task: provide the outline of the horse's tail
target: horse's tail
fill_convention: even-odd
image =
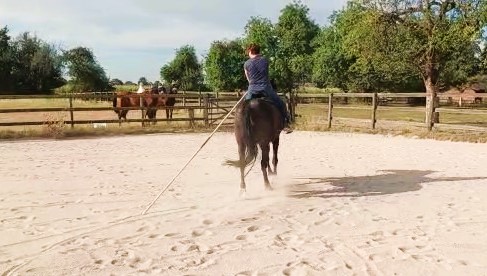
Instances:
[[[251,115],[251,110],[250,105],[248,105],[244,107],[243,121],[243,140],[246,146],[245,161],[244,166],[246,167],[250,164],[256,160],[258,152],[257,144],[254,138],[254,134],[252,130]]]
[[[258,149],[257,144],[253,136],[254,136],[252,129],[250,105],[245,105],[242,111],[242,115],[240,119],[237,123],[242,132],[242,139],[246,149],[245,154],[244,163],[244,167],[246,167],[255,161],[257,157],[258,153]],[[240,167],[242,165],[240,160],[226,160],[223,164],[236,167]]]

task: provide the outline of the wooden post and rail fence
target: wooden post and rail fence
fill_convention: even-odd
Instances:
[[[164,111],[159,113],[159,119],[151,120],[144,118],[148,108],[141,105],[137,107],[117,107],[118,110],[139,110],[141,114],[140,119],[128,119],[127,122],[139,122],[143,125],[152,121],[187,121],[192,128],[198,120],[208,127],[218,124],[244,93],[230,92],[207,93],[201,92],[184,92],[184,93],[164,95],[160,97],[175,97],[177,102],[172,110],[187,110],[187,118],[179,118],[165,119]],[[295,105],[306,100],[319,100],[326,103],[323,108],[328,110],[323,115],[327,120],[327,127],[332,128],[334,118],[333,111],[337,108],[370,109],[370,128],[375,130],[377,121],[377,111],[381,100],[404,98],[427,98],[427,93],[333,93],[329,94],[302,94],[285,98],[294,116]],[[0,108],[0,115],[9,113],[69,112],[69,119],[63,122],[72,126],[83,124],[120,123],[114,112],[113,119],[81,120],[76,120],[76,112],[85,111],[97,112],[102,111],[112,111],[116,108],[109,106],[103,107],[97,106],[85,107],[75,107],[75,100],[98,101],[112,101],[116,94],[108,92],[101,93],[84,93],[68,95],[34,95],[30,96],[0,95],[0,100],[33,99],[67,99],[67,107],[15,108]],[[468,109],[436,108],[433,118],[438,122],[440,112],[451,113],[476,114],[487,114],[487,109]],[[363,105],[359,107],[355,106],[351,107],[345,106],[335,107],[335,101],[344,98],[370,98],[370,106]],[[40,125],[46,124],[45,120],[29,121],[9,121],[1,120],[0,126],[17,126]],[[487,103],[487,93],[483,94],[478,93],[477,97]],[[405,109],[405,107],[384,107],[380,108],[400,108]],[[227,125],[233,124],[233,120],[228,120]],[[458,95],[447,95],[451,97],[462,97]],[[166,107],[159,107],[163,111]],[[423,126],[428,127],[426,122]],[[196,110],[201,111],[196,114]]]
[[[337,108],[342,109],[370,109],[371,114],[370,117],[370,128],[375,130],[377,122],[377,111],[380,105],[380,100],[404,98],[412,99],[415,98],[425,98],[429,96],[425,93],[331,93],[326,96],[324,95],[316,95],[306,94],[298,96],[303,99],[310,98],[327,98],[328,107],[327,108],[327,125],[330,129],[334,118],[333,111],[335,109],[334,102],[340,98],[370,98],[370,107],[364,106],[357,107],[341,106]],[[443,108],[438,106],[439,100],[440,98],[444,99],[454,97],[458,97],[461,104],[462,94],[450,94],[448,95],[440,95],[435,100],[436,105],[431,116],[433,120],[431,127],[440,123],[440,113],[472,114],[480,114],[487,115],[487,109],[465,109]],[[487,93],[481,94],[475,96],[475,98],[481,102],[487,102]],[[411,107],[395,107],[381,106],[382,111],[387,109],[391,110],[398,109],[406,110]],[[487,131],[487,128],[483,127],[469,127],[469,128],[483,131]],[[426,112],[429,112],[425,107],[425,118],[424,127],[428,130],[428,122],[426,122]],[[469,95],[468,97],[473,97]]]

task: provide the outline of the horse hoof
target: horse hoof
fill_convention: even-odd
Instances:
[[[246,189],[241,189],[239,195],[241,198],[246,198]]]
[[[268,185],[266,185],[265,189],[268,191],[273,191],[273,190],[272,186]]]

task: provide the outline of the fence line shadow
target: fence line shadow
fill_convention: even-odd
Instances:
[[[435,172],[430,170],[383,170],[384,174],[368,176],[357,176],[333,178],[326,177],[320,178],[297,178],[303,182],[292,185],[289,192],[289,196],[295,198],[301,198],[320,197],[324,198],[337,197],[353,197],[376,196],[401,193],[422,190],[422,185],[428,183],[444,181],[463,181],[487,179],[487,177],[447,177],[433,178],[427,176]]]

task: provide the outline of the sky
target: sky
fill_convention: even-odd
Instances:
[[[243,35],[245,25],[251,16],[262,16],[276,23],[281,11],[292,0],[112,0],[0,0],[0,27],[8,26],[10,36],[14,37],[27,31],[50,43],[60,46],[65,49],[81,46],[90,48],[109,77],[129,81],[137,82],[140,77],[145,77],[150,81],[160,80],[160,68],[174,58],[176,49],[187,44],[194,46],[201,60],[214,40],[233,39]],[[332,12],[341,9],[347,0],[302,0],[310,9],[310,18],[321,26],[326,25]]]

